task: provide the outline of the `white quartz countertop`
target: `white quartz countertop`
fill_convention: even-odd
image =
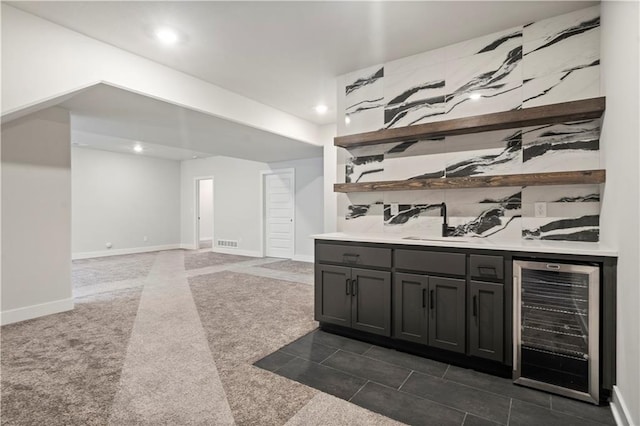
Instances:
[[[496,241],[479,238],[460,238],[410,239],[384,234],[364,234],[336,232],[312,235],[313,239],[326,240],[395,244],[440,247],[465,248],[507,251],[528,252],[598,256],[617,257],[617,251],[598,243],[559,241],[526,240],[514,241]]]

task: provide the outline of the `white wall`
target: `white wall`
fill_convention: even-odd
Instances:
[[[88,37],[10,6],[3,2],[1,27],[2,35],[2,115],[10,114],[86,87],[102,82],[253,127],[314,144],[317,138],[317,125],[157,63]]]
[[[2,324],[9,323],[72,309],[73,305],[71,282],[71,184],[70,157],[70,120],[68,111],[60,108],[50,108],[2,125],[2,166],[1,170],[2,218]]]
[[[322,233],[324,228],[324,207],[323,198],[324,194],[323,163],[323,158],[306,159],[274,163],[269,164],[270,170],[293,168],[295,172],[295,247],[294,260],[313,261],[314,251],[314,242],[310,235]]]
[[[337,195],[333,189],[334,183],[338,182],[337,170],[338,162],[338,153],[337,148],[334,144],[334,138],[337,134],[337,126],[334,124],[320,127],[320,140],[323,144],[323,152],[324,166],[323,170],[324,180],[324,232],[336,232],[337,228]]]
[[[607,172],[607,181],[604,186],[601,215],[602,242],[617,248],[619,253],[617,275],[617,383],[614,400],[631,425],[640,425],[640,308],[640,287],[638,279],[640,275],[639,221],[640,217],[640,154],[639,150],[640,134],[638,119],[640,111],[638,102],[640,66],[639,20],[640,14],[638,2],[618,2],[606,1],[601,3],[601,22],[602,88],[607,104],[601,133],[602,159]]]
[[[200,219],[199,228],[199,237],[200,241],[205,241],[213,239],[213,183],[212,179],[200,180],[199,187],[200,191],[199,198],[199,215]]]
[[[75,258],[163,248],[178,247],[180,242],[180,162],[131,154],[126,154],[74,147],[72,153],[72,251]],[[112,243],[112,249],[107,249],[106,242]]]
[[[185,248],[194,248],[195,243],[194,204],[195,190],[195,178],[200,177],[214,177],[214,249],[219,250],[215,246],[216,239],[227,239],[240,241],[237,249],[230,249],[234,253],[255,256],[260,256],[260,240],[259,171],[269,169],[266,163],[257,162],[227,157],[217,156],[201,159],[182,161],[181,166],[181,242]]]

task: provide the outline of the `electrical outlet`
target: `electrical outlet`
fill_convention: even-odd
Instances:
[[[399,214],[399,204],[397,203],[391,203],[391,210],[390,212],[391,216],[395,216]]]
[[[545,202],[536,202],[534,206],[535,213],[535,217],[537,217],[542,218],[547,217],[547,203]]]

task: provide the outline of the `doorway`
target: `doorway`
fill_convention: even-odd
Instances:
[[[294,169],[281,169],[283,170],[262,171],[261,176],[263,217],[262,224],[262,256],[292,259],[294,255],[295,227],[295,192]]]
[[[195,179],[195,231],[194,240],[196,249],[213,249],[214,229],[213,199],[214,189],[212,177],[206,177]]]

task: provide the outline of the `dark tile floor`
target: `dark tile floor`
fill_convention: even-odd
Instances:
[[[255,363],[259,367],[325,392],[396,420],[413,425],[515,425],[554,426],[615,424],[609,407],[599,407],[515,385],[509,380],[384,348],[317,330],[287,345]]]

